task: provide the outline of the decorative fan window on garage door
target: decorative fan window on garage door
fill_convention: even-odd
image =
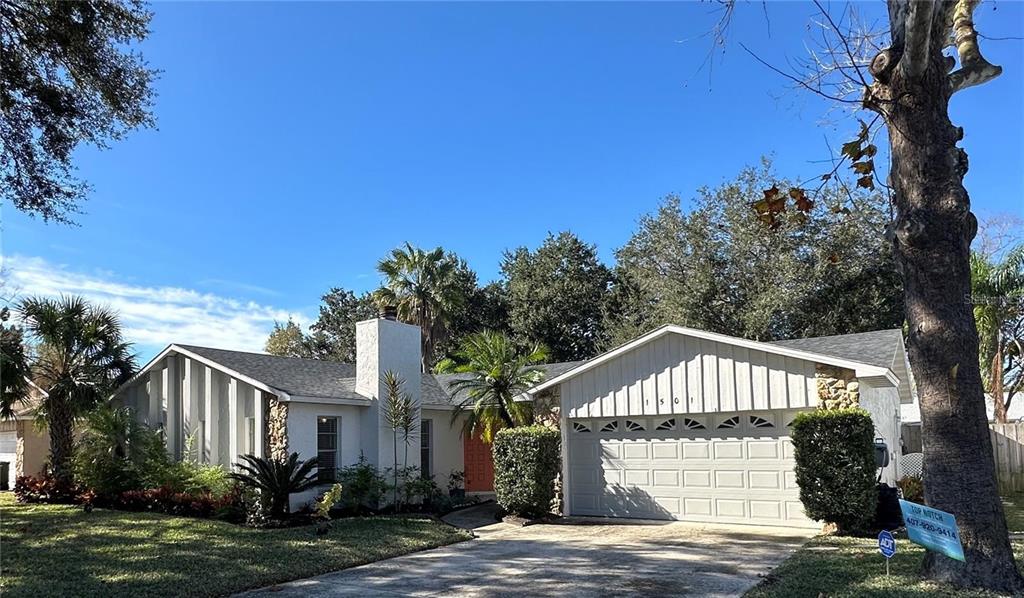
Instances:
[[[671,431],[676,429],[676,418],[669,418],[662,421],[656,425],[655,429],[658,431]]]
[[[614,432],[618,430],[618,420],[610,420],[601,425],[600,432]]]
[[[734,416],[720,422],[716,429],[730,429],[737,428],[739,424],[739,416]]]
[[[683,418],[683,429],[688,430],[702,430],[706,429],[705,425],[701,422],[695,419],[689,418]]]
[[[758,416],[750,416],[749,419],[751,426],[758,428],[775,428],[774,424],[771,420]]]
[[[627,431],[635,432],[640,431],[645,431],[645,427],[642,422],[627,419],[625,422],[625,426]]]
[[[577,433],[587,433],[591,432],[591,428],[586,424],[582,423],[583,422],[574,421],[572,425],[573,427],[573,431]]]

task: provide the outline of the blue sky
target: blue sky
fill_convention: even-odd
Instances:
[[[598,246],[606,261],[628,239],[638,218],[672,191],[688,199],[699,186],[719,184],[764,154],[774,154],[779,174],[797,177],[820,173],[826,138],[835,144],[853,136],[857,124],[849,117],[822,124],[828,103],[789,88],[786,81],[752,59],[735,43],[741,40],[772,64],[805,56],[812,3],[768,3],[768,22],[757,2],[738,7],[725,53],[716,58],[713,72],[699,71],[710,42],[700,37],[718,18],[707,3],[552,4],[156,3],[152,37],[140,47],[151,65],[162,70],[155,108],[160,128],[136,133],[104,152],[84,148],[77,157],[81,175],[96,187],[77,228],[45,225],[4,206],[2,252],[21,293],[81,292],[121,310],[144,357],[171,340],[258,350],[274,320],[292,315],[305,324],[314,319],[320,295],[333,285],[362,291],[376,287],[375,262],[404,240],[423,246],[443,245],[465,257],[485,281],[496,277],[503,250],[521,245],[536,247],[548,233],[569,229]],[[1002,78],[954,97],[952,116],[965,130],[971,168],[967,181],[977,213],[1024,213],[1024,41],[989,41],[983,47],[988,58],[1006,69]],[[1024,6],[1012,1],[979,8],[978,25],[990,37],[1024,36]],[[881,18],[882,2],[857,4],[868,17]]]

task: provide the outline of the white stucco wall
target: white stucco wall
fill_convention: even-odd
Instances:
[[[901,454],[900,444],[900,393],[898,388],[890,385],[884,380],[877,380],[869,378],[861,378],[859,403],[861,407],[870,413],[875,427],[875,438],[883,438],[889,448],[890,456],[890,463],[882,473],[882,481],[890,486],[894,486],[899,477],[898,465]]]
[[[361,450],[361,437],[368,411],[367,407],[319,403],[293,402],[289,402],[287,423],[288,437],[288,451],[299,453],[301,459],[309,459],[317,456],[317,417],[339,417],[339,444],[338,467],[344,467],[358,462]],[[291,496],[291,508],[296,509],[312,501],[323,492],[323,488],[318,488]]]
[[[443,491],[447,491],[449,476],[452,471],[464,471],[464,454],[459,424],[451,425],[451,418],[452,411],[443,409],[423,409],[421,418],[431,420],[433,428],[433,464],[434,480]],[[420,447],[417,443],[417,452]]]

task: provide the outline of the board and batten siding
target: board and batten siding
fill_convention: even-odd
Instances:
[[[723,412],[814,407],[818,404],[814,362],[679,334],[666,334],[631,350],[590,370],[570,378],[559,386],[567,417],[576,418]]]

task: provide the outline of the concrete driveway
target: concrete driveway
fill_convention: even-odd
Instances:
[[[250,593],[283,596],[620,596],[632,595],[691,596],[738,596],[757,583],[760,576],[779,564],[814,533],[808,530],[745,526],[719,526],[673,522],[646,522],[573,519],[566,523],[521,527],[499,523],[475,529],[478,539],[285,584]]]

